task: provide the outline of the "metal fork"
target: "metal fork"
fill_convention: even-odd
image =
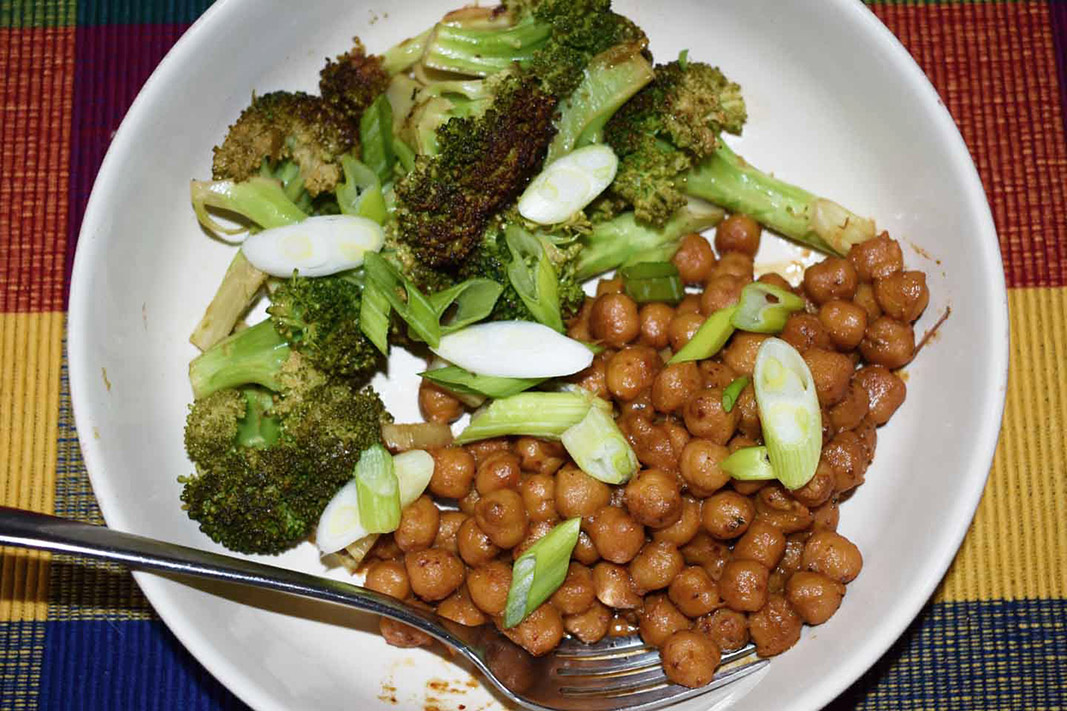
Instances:
[[[511,702],[535,711],[614,711],[622,709],[649,711],[708,692],[753,673],[767,664],[767,660],[755,658],[751,646],[724,656],[722,665],[710,685],[693,690],[670,683],[663,672],[658,651],[635,637],[609,638],[594,646],[567,639],[553,653],[534,658],[489,624],[478,627],[465,627],[392,598],[349,583],[205,551],[52,516],[0,506],[0,544],[103,559],[140,569],[195,576],[274,590],[345,605],[373,614],[383,615],[426,632],[463,655]]]

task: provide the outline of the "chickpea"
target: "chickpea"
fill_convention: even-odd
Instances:
[[[579,562],[589,567],[599,561],[600,557],[595,545],[586,531],[580,531],[578,540],[572,553],[572,557]]]
[[[674,544],[662,542],[648,542],[639,552],[630,563],[629,568],[630,575],[634,582],[636,592],[644,594],[650,591],[666,588],[671,582],[682,570],[685,564],[682,556]]]
[[[741,278],[729,274],[713,277],[708,283],[700,297],[700,312],[707,316],[717,311],[737,304],[740,299],[741,292],[746,282]]]
[[[460,418],[464,412],[463,405],[459,399],[436,384],[424,378],[420,384],[418,392],[418,402],[420,413],[427,422],[450,423]]]
[[[906,394],[906,386],[903,380],[885,367],[880,365],[869,365],[857,370],[852,379],[866,390],[869,400],[869,407],[868,416],[875,425],[885,424],[904,401]]]
[[[740,449],[753,446],[758,446],[762,443],[759,439],[751,437],[743,433],[737,433],[726,445],[729,452],[732,453]],[[754,482],[744,482],[736,479],[731,481],[731,484],[750,484]],[[736,490],[741,491],[741,489],[737,489],[735,485]],[[754,491],[759,489],[754,489]]]
[[[689,629],[690,622],[665,595],[651,595],[646,600],[640,616],[639,631],[642,639],[645,643],[656,647],[660,646],[675,632]]]
[[[390,646],[402,648],[429,647],[433,645],[434,639],[424,632],[412,627],[383,616],[380,620],[380,634]]]
[[[718,582],[720,595],[727,606],[734,610],[751,612],[759,609],[765,604],[768,592],[767,586],[769,574],[769,570],[757,561],[742,559],[734,559],[727,563]]]
[[[869,410],[869,396],[867,391],[856,379],[854,374],[845,396],[839,403],[830,408],[830,422],[835,431],[854,430],[867,415]]]
[[[862,555],[853,542],[833,531],[821,530],[816,532],[808,539],[803,551],[801,565],[803,569],[822,574],[833,580],[846,584],[856,578],[862,567]]]
[[[653,531],[652,536],[653,540],[668,542],[678,546],[682,546],[691,541],[700,529],[701,522],[700,509],[700,503],[692,497],[684,496],[682,500],[682,513],[678,520],[669,526]]]
[[[820,318],[812,313],[799,312],[789,315],[780,337],[792,345],[802,353],[811,348],[818,348],[828,350],[832,347],[832,342],[829,334]]]
[[[636,338],[639,332],[639,324],[637,304],[626,294],[615,293],[598,296],[594,302],[590,318],[590,330],[594,339],[602,341],[614,348],[620,348]]]
[[[426,601],[432,602],[444,599],[451,594],[464,582],[465,570],[463,563],[458,557],[448,551],[437,549],[429,549],[405,553],[404,563],[413,593]]]
[[[733,251],[740,252],[753,256],[757,253],[760,241],[761,228],[755,220],[745,214],[735,214],[729,216],[717,226],[715,234],[715,248],[720,254]]]
[[[463,561],[472,567],[484,565],[495,558],[500,552],[500,548],[493,544],[489,537],[478,525],[474,517],[470,517],[461,524],[457,536],[457,550]]]
[[[835,479],[832,468],[825,459],[821,457],[814,476],[804,486],[792,491],[793,497],[799,502],[810,509],[819,506],[830,498],[834,491],[835,485]]]
[[[723,651],[735,651],[745,646],[749,642],[748,619],[745,614],[722,606],[709,615],[702,616],[696,623],[695,629],[709,638]]]
[[[472,568],[469,572],[467,578],[467,587],[472,601],[481,611],[490,616],[495,617],[503,614],[506,606],[506,601],[511,582],[512,573],[511,566],[498,560],[492,560],[482,565]]]
[[[866,312],[868,324],[883,314],[882,309],[878,303],[874,293],[874,288],[872,284],[867,282],[861,282],[858,286],[852,301]]]
[[[367,555],[380,560],[401,560],[403,557],[403,553],[397,545],[394,538],[391,534],[382,534],[378,538]]]
[[[753,442],[746,442],[741,446],[753,446],[756,440],[762,437],[762,427],[754,386],[750,383],[740,393],[734,407],[739,412],[739,419],[738,428],[744,437]],[[735,436],[729,443],[730,451],[736,451],[734,444]]]
[[[649,346],[628,346],[612,355],[607,363],[606,380],[609,392],[617,399],[629,401],[634,399],[643,391],[651,387],[662,362],[657,351]]]
[[[704,381],[704,386],[724,389],[738,377],[738,373],[729,366],[718,361],[708,359],[699,362],[699,368],[702,374]]]
[[[534,544],[550,532],[555,527],[555,522],[549,521],[532,522],[528,527],[526,536],[515,546],[511,550],[512,557],[515,561]]]
[[[607,505],[598,509],[587,525],[588,533],[600,556],[606,560],[619,564],[627,563],[637,555],[645,540],[644,528],[625,511],[618,507]]]
[[[885,232],[874,238],[852,246],[847,255],[848,261],[852,264],[859,279],[865,282],[870,282],[879,278],[884,278],[903,269],[903,256],[899,244],[894,240],[890,239]]]
[[[813,510],[813,530],[825,530],[836,531],[839,521],[839,503],[836,496],[830,498],[825,502]]]
[[[668,330],[670,322],[674,315],[674,310],[669,305],[658,302],[644,304],[639,311],[640,329],[638,343],[660,350],[667,347],[670,343]]]
[[[676,352],[680,350],[693,336],[703,323],[705,319],[700,313],[678,313],[672,319],[668,326],[668,335],[671,347]]]
[[[582,341],[589,342],[593,340],[589,326],[591,313],[592,309],[593,299],[586,297],[583,302],[578,313],[567,323],[567,335],[571,338]]]
[[[596,355],[590,365],[569,378],[571,382],[599,397],[607,399],[610,395],[607,388],[606,377],[606,363],[611,354],[606,351]]]
[[[699,532],[691,541],[680,549],[686,563],[692,565],[698,565],[704,569],[712,580],[718,581],[721,577],[722,571],[732,555],[728,545],[714,539],[705,532]]]
[[[564,636],[563,621],[558,610],[549,603],[544,603],[532,612],[516,626],[502,631],[507,637],[534,656],[543,656],[557,647]]]
[[[612,563],[601,561],[593,567],[593,578],[597,599],[606,606],[615,609],[635,609],[641,605],[642,599],[635,591],[633,581],[627,569],[623,566]]]
[[[542,475],[551,475],[561,467],[566,459],[566,453],[562,444],[530,437],[520,437],[515,444],[515,451],[519,458],[522,471]]]
[[[509,451],[500,451],[492,454],[480,462],[477,469],[475,484],[478,493],[483,497],[494,491],[505,488],[517,488],[520,481],[521,471],[519,457]]]
[[[925,274],[920,271],[907,271],[895,273],[883,278],[876,279],[874,283],[874,292],[877,302],[887,315],[899,321],[910,323],[918,319],[929,303],[929,294]]]
[[[534,474],[523,478],[519,486],[519,491],[522,496],[529,520],[533,523],[545,521],[553,522],[559,519],[555,506],[555,480],[552,476],[543,474]]]
[[[665,413],[671,413],[680,409],[690,397],[703,387],[703,378],[699,368],[695,362],[690,361],[681,363],[669,364],[659,371],[654,380],[651,393],[652,403],[657,411]]]
[[[596,286],[596,297],[609,294],[621,294],[624,290],[624,281],[619,277],[603,278],[599,280]]]
[[[741,332],[737,332],[731,338],[723,353],[723,361],[739,375],[752,375],[758,351],[768,336],[764,334]]]
[[[820,308],[818,317],[834,346],[843,351],[855,349],[862,340],[867,324],[867,312],[860,306],[852,302],[834,299],[825,303]]]
[[[439,525],[432,547],[439,548],[458,554],[458,532],[464,522],[469,518],[467,514],[457,511],[445,511],[440,514]]]
[[[702,523],[706,531],[714,537],[721,540],[727,540],[739,537],[746,532],[755,516],[755,511],[752,501],[734,491],[727,490],[720,492],[705,500],[702,506]]]
[[[863,483],[865,474],[868,464],[859,436],[849,430],[836,435],[824,448],[822,457],[826,461],[834,475],[834,488],[837,493],[843,493]]]
[[[710,244],[704,237],[697,233],[692,233],[683,237],[677,251],[671,261],[678,270],[681,280],[687,284],[698,284],[706,281],[716,261]]]
[[[781,530],[785,535],[805,530],[811,525],[812,515],[809,509],[794,498],[792,494],[781,485],[776,483],[770,483],[761,488],[756,496],[755,507],[758,518]]]
[[[727,414],[722,403],[722,388],[705,388],[694,395],[683,407],[683,416],[687,428],[693,436],[707,439],[717,444],[724,445],[729,441],[737,427],[740,413],[734,408]]]
[[[439,604],[436,611],[440,616],[462,625],[470,627],[478,626],[486,623],[488,619],[485,615],[472,601],[465,586],[462,586]]]
[[[802,571],[793,575],[786,584],[786,598],[803,620],[810,625],[818,625],[828,620],[838,610],[845,592],[845,586],[841,583],[817,573]]]
[[[696,294],[686,294],[676,307],[675,310],[675,314],[678,315],[694,313],[698,313],[700,310],[700,296]]]
[[[653,415],[653,410],[651,402],[651,387],[639,393],[633,400],[627,401],[617,401],[619,414],[617,418],[621,419],[632,415],[650,422]]]
[[[525,538],[527,531],[527,517],[522,498],[517,492],[511,489],[498,489],[481,498],[475,507],[475,519],[479,527],[489,537],[493,544],[503,549],[512,548]]]
[[[594,644],[604,638],[607,634],[612,618],[610,610],[595,598],[590,607],[583,612],[577,614],[564,616],[563,620],[565,631],[586,644]]]
[[[875,426],[869,417],[865,417],[853,431],[859,439],[863,452],[865,458],[868,465],[873,461],[877,443],[877,432]]]
[[[593,478],[584,473],[575,465],[568,463],[556,474],[555,495],[555,507],[560,516],[564,518],[585,517],[590,516],[610,501],[611,490],[608,485]]]
[[[735,559],[742,559],[755,560],[770,570],[776,567],[784,552],[786,543],[786,537],[778,528],[764,521],[756,519],[735,545],[733,553]]]
[[[758,655],[764,657],[777,655],[792,647],[799,640],[802,626],[802,619],[793,609],[784,597],[776,594],[771,595],[763,607],[749,616],[749,631]]]
[[[750,496],[756,493],[766,486],[768,482],[759,480],[749,481],[745,481],[734,479],[729,482],[734,491],[744,496]]]
[[[682,509],[681,493],[677,479],[674,475],[658,469],[646,469],[633,478],[625,487],[625,504],[632,517],[640,524],[654,528],[661,528],[671,525],[680,518]]]
[[[505,437],[486,439],[466,445],[466,450],[473,456],[476,467],[493,454],[503,451],[509,451],[511,448],[511,442]]]
[[[475,506],[481,498],[476,489],[471,488],[466,495],[457,502],[457,505],[460,511],[470,516],[474,515]]]
[[[711,495],[730,481],[730,475],[720,468],[720,464],[728,455],[728,451],[723,445],[694,436],[686,445],[679,460],[679,471],[689,491],[695,496],[703,498]]]
[[[883,315],[870,324],[860,345],[860,350],[867,363],[883,366],[890,369],[896,369],[902,367],[912,360],[915,350],[915,335],[912,326]]]
[[[677,632],[666,641],[661,650],[661,660],[666,676],[674,683],[691,688],[699,688],[710,683],[721,660],[721,651],[707,636],[695,631],[686,630]]]
[[[809,267],[805,272],[803,285],[806,295],[817,304],[821,305],[833,299],[849,300],[853,297],[859,280],[857,275],[857,271],[850,261],[836,257],[829,257],[824,260]]]
[[[395,560],[383,560],[370,564],[364,583],[364,587],[400,600],[406,599],[411,594],[411,587],[405,567],[403,563]]]
[[[753,278],[753,259],[750,255],[737,251],[730,251],[721,254],[720,260],[711,273],[709,280],[724,276],[733,276],[741,279],[743,283],[751,282]]]
[[[719,595],[718,587],[703,568],[698,566],[688,566],[669,583],[668,595],[670,599],[683,614],[691,618],[696,618],[711,612],[722,604]]]
[[[854,371],[851,359],[846,355],[832,351],[813,348],[803,352],[803,357],[812,375],[820,405],[827,407],[835,405],[844,398],[848,390],[848,385]]]
[[[450,446],[433,451],[434,463],[434,468],[429,487],[430,491],[436,496],[444,498],[461,499],[469,492],[475,475],[475,466],[474,457],[462,447],[456,446]]]
[[[778,565],[778,569],[786,573],[786,577],[793,575],[801,568],[802,557],[805,544],[812,533],[805,530],[805,532],[791,534],[787,538],[785,551]]]
[[[569,565],[567,574],[563,582],[550,598],[553,605],[564,615],[574,615],[586,611],[596,600],[596,593],[591,569],[579,563],[572,561]]]
[[[394,533],[394,538],[400,549],[406,553],[426,549],[432,545],[437,534],[440,517],[440,513],[430,496],[423,495],[410,505],[403,509],[399,526]]]
[[[673,466],[666,467],[673,470],[677,468],[677,463],[681,453],[692,437],[685,427],[671,420],[666,420],[659,425],[666,434],[671,446],[673,457]]]

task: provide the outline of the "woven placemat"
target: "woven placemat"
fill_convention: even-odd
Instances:
[[[992,203],[1005,263],[1011,313],[1012,363],[1004,428],[985,496],[961,551],[930,604],[880,662],[834,704],[835,709],[1066,709],[1067,703],[1067,378],[1060,366],[1067,354],[1067,1],[989,2],[890,2],[870,5],[920,62],[960,126]],[[0,503],[97,522],[101,521],[80,457],[68,394],[64,336],[66,293],[76,237],[92,181],[111,137],[144,80],[169,48],[208,4],[205,0],[99,0],[0,0]],[[128,574],[112,567],[5,549],[0,554],[0,709],[215,709],[244,707],[199,665],[162,625]]]

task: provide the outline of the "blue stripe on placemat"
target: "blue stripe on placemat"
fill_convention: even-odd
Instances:
[[[37,697],[40,671],[43,654],[46,623],[42,621],[0,621],[0,711],[27,711],[37,708]]]
[[[42,710],[87,711],[144,710],[214,711],[218,709],[246,709],[244,705],[197,663],[159,620],[118,621],[84,620],[47,623],[39,690],[38,708]]]

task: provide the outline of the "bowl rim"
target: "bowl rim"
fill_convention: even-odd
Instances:
[[[956,123],[925,73],[900,41],[865,4],[856,0],[827,0],[891,54],[920,103],[931,107],[935,120],[933,128],[950,151],[952,165],[962,178],[968,210],[981,226],[975,244],[992,270],[990,285],[1000,308],[989,314],[989,324],[1002,346],[989,354],[992,372],[999,377],[995,385],[999,394],[973,434],[977,452],[971,466],[984,465],[984,476],[970,475],[971,482],[948,515],[952,525],[943,527],[937,546],[932,548],[918,579],[894,606],[890,616],[865,643],[844,659],[838,673],[800,689],[792,699],[791,708],[820,708],[841,694],[879,660],[919,614],[943,578],[968,531],[988,479],[998,441],[1006,399],[1010,346],[1008,303],[1001,251],[993,217],[980,176]],[[72,406],[83,458],[99,507],[107,523],[119,529],[128,528],[107,477],[102,473],[105,455],[100,441],[89,435],[90,399],[80,384],[90,382],[91,370],[83,345],[91,314],[87,271],[99,242],[86,237],[106,224],[107,218],[101,206],[110,183],[121,179],[121,157],[133,148],[132,137],[148,119],[148,109],[195,50],[207,25],[223,22],[240,6],[256,0],[218,0],[182,35],[150,75],[127,112],[102,161],[83,218],[73,266],[68,313],[67,355]],[[202,630],[185,622],[172,596],[175,582],[146,572],[132,573],[160,618],[201,665],[241,700],[256,709],[277,709],[278,703],[243,672],[242,666],[222,653]]]

